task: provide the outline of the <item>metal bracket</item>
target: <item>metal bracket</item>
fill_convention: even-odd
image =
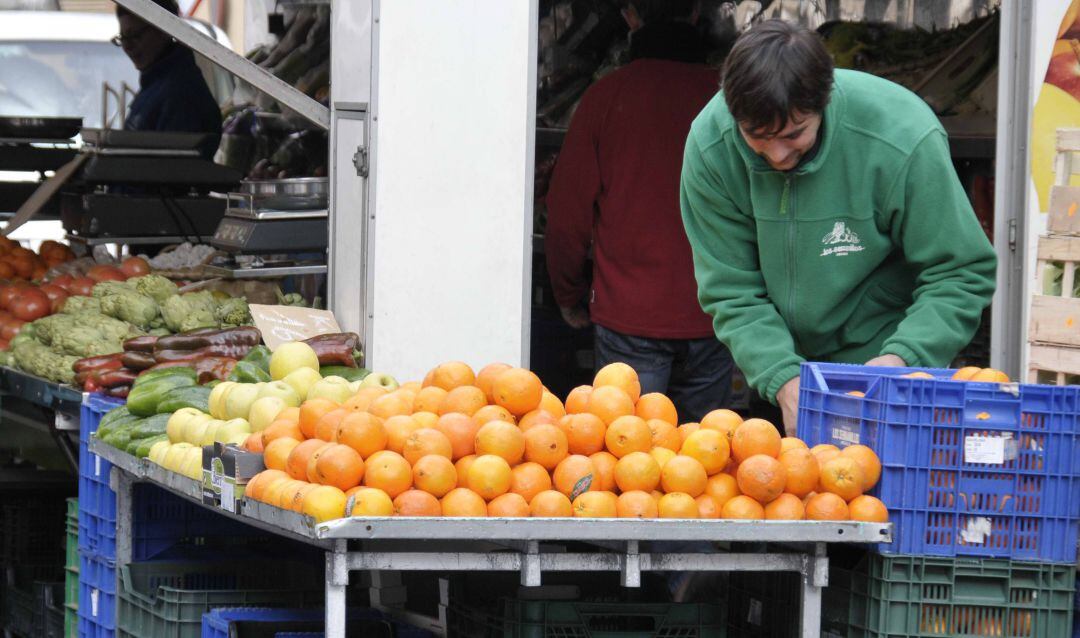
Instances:
[[[623,587],[641,587],[641,558],[639,552],[639,542],[635,540],[631,540],[627,542],[626,552],[623,558],[623,563],[620,572],[621,583]]]
[[[528,587],[537,587],[541,585],[541,567],[538,541],[530,540],[527,544],[526,552],[522,554],[521,569],[521,585]]]
[[[359,145],[353,156],[352,161],[358,176],[363,178],[367,178],[369,174],[369,156],[368,151],[364,145]]]

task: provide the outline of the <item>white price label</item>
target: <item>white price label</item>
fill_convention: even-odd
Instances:
[[[965,463],[982,464],[993,464],[1002,465],[1005,461],[1005,438],[998,436],[969,435],[965,437],[964,456]]]
[[[992,527],[991,520],[986,517],[975,517],[968,519],[966,526],[959,531],[961,537],[964,542],[970,544],[985,544],[986,540],[992,533]]]
[[[860,437],[858,432],[839,427],[834,427],[832,430],[832,437],[834,441],[845,443],[852,445],[856,445],[860,444]]]
[[[235,504],[235,484],[229,481],[223,481],[221,485],[221,508],[231,513],[236,513]]]

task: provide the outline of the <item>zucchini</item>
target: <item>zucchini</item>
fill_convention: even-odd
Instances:
[[[173,389],[166,394],[158,404],[157,409],[158,414],[166,413],[170,414],[180,409],[187,407],[195,408],[203,412],[209,412],[208,400],[211,390],[210,388],[195,386],[186,386]]]

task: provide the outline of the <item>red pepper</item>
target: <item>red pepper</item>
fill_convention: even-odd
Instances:
[[[123,354],[122,361],[125,366],[131,369],[138,370],[142,370],[153,366],[156,362],[153,354],[149,352],[137,351],[128,351]]]
[[[107,392],[108,396],[120,398],[126,398],[130,392],[131,388],[131,385],[123,385],[110,388]]]
[[[74,372],[79,373],[85,371],[104,369],[119,369],[122,365],[121,359],[124,353],[116,353],[112,354],[89,357],[77,360],[72,366]]]
[[[305,343],[312,347],[318,357],[320,365],[337,365],[351,367],[357,367],[355,355],[360,345],[359,335],[351,333],[337,333],[320,335],[304,340]]]
[[[192,361],[208,357],[222,357],[240,360],[250,351],[253,346],[246,344],[220,344],[207,346],[194,350],[156,350],[154,357],[157,363],[184,361]]]
[[[158,340],[158,336],[147,335],[131,338],[123,342],[123,350],[130,352],[140,352],[153,353],[155,345]]]
[[[123,385],[131,385],[135,380],[137,375],[134,371],[124,368],[116,370],[110,370],[96,371],[89,376],[84,384],[84,390],[91,391],[96,390],[89,390],[87,386],[93,386],[98,389],[103,388],[110,388]]]

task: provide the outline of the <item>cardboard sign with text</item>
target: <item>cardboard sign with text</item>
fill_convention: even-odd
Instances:
[[[302,340],[322,334],[340,333],[341,329],[332,312],[325,310],[290,306],[250,304],[250,310],[256,327],[261,331],[264,343],[273,351],[282,343]]]

